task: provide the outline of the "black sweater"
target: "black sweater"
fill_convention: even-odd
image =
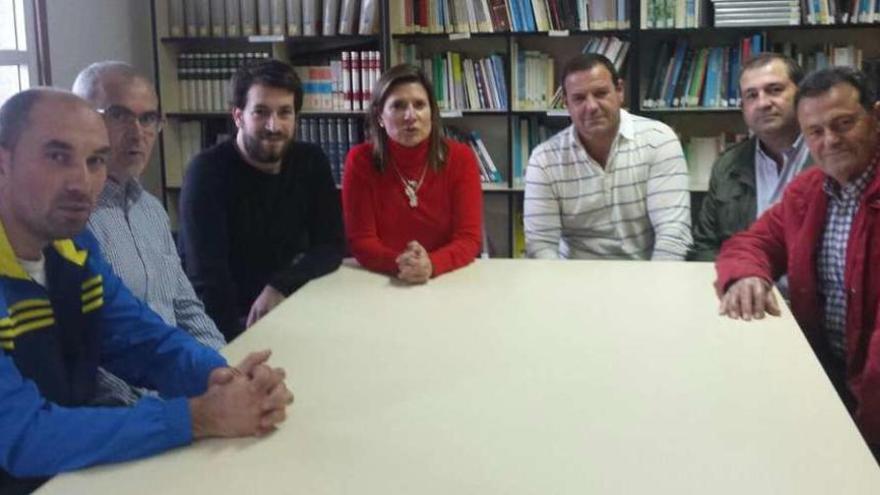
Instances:
[[[227,339],[231,340],[241,332],[251,305],[267,284],[288,296],[310,280],[334,271],[340,264],[345,251],[340,200],[333,181],[328,160],[319,147],[306,143],[293,143],[283,158],[281,172],[277,175],[263,173],[245,162],[237,150],[234,140],[228,140],[200,153],[191,162],[185,176],[180,203],[180,248],[186,271],[207,310]]]

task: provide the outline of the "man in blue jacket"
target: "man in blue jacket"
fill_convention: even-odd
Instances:
[[[217,352],[196,342],[189,334],[164,324],[159,317],[131,295],[102,258],[96,239],[84,227],[105,182],[109,142],[103,119],[81,99],[67,92],[34,88],[11,97],[0,109],[0,493],[28,493],[50,475],[96,464],[129,460],[154,454],[202,437],[259,435],[269,432],[284,419],[286,406],[294,400],[284,383],[284,371],[266,366],[268,352],[250,354],[237,368],[230,368]],[[163,398],[144,398],[130,408],[89,408],[95,394],[96,370],[99,364],[131,383],[157,390]]]

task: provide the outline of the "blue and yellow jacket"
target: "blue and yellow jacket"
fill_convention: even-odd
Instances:
[[[220,354],[196,342],[188,333],[166,325],[155,313],[131,295],[100,254],[97,241],[87,230],[73,239],[56,241],[44,250],[48,290],[32,280],[17,260],[0,223],[0,490],[14,478],[46,476],[95,464],[128,460],[148,456],[191,441],[191,420],[186,398],[202,394],[211,371],[226,364]],[[130,408],[87,407],[95,393],[96,369],[99,364],[132,384],[158,390],[164,399],[146,398]]]

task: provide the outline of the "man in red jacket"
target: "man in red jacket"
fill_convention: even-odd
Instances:
[[[796,102],[799,123],[817,167],[801,174],[786,189],[782,201],[771,208],[750,229],[733,237],[723,245],[716,263],[717,274],[716,289],[720,299],[720,313],[735,319],[762,319],[765,314],[779,315],[779,305],[771,290],[771,282],[787,271],[789,279],[792,310],[816,354],[869,444],[880,454],[880,295],[880,174],[875,173],[880,157],[880,103],[875,103],[863,73],[840,67],[813,72],[799,84]]]

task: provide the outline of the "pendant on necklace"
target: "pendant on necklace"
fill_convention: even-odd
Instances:
[[[416,208],[418,205],[418,200],[415,188],[413,188],[411,184],[407,183],[404,188],[405,193],[409,200],[409,206],[412,208]]]

